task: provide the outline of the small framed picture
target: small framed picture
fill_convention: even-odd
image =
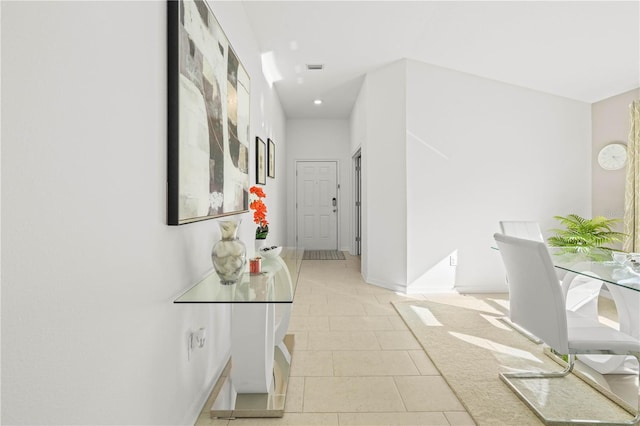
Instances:
[[[268,139],[267,162],[267,175],[271,178],[275,178],[275,144],[269,137]]]
[[[265,169],[266,161],[266,145],[264,141],[260,137],[256,137],[256,184],[266,185],[266,167]]]

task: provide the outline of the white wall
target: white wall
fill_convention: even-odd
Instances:
[[[358,152],[362,153],[361,149],[366,139],[366,113],[365,109],[366,99],[366,84],[363,78],[363,83],[360,89],[360,92],[355,102],[349,118],[350,142],[350,150],[351,158],[353,159]],[[357,183],[355,176],[354,164],[352,160],[350,174],[352,182],[350,187],[353,195],[352,206],[350,221],[351,226],[350,235],[350,253],[355,256],[358,251],[355,239],[357,231],[356,229],[358,220],[355,216],[355,206],[354,206],[357,188],[356,187]],[[366,254],[360,248],[361,264],[366,264]],[[361,221],[364,213],[361,209]],[[362,181],[360,185],[362,189]]]
[[[351,151],[352,157],[362,147],[366,140],[366,112],[365,108],[366,104],[366,84],[363,79],[363,83],[349,118],[350,142]]]
[[[593,136],[592,163],[593,197],[592,204],[593,216],[601,215],[611,218],[623,219],[624,215],[624,197],[626,173],[626,166],[619,170],[605,170],[600,167],[597,160],[598,153],[606,145],[613,142],[620,142],[627,144],[630,130],[629,105],[635,100],[640,100],[640,88],[608,98],[592,104],[592,132]],[[622,221],[617,225],[617,230],[624,232]],[[621,243],[616,246],[621,247]]]
[[[166,2],[2,2],[2,375],[2,424],[188,424],[194,421],[213,383],[229,356],[230,310],[224,305],[175,305],[171,301],[210,268],[210,248],[219,237],[215,220],[176,227],[166,226]],[[261,76],[258,45],[253,41],[241,4],[215,1],[213,9],[252,78],[252,132],[271,136],[279,143],[278,162],[286,149],[283,114],[276,97]],[[284,223],[284,183],[268,187],[273,224]],[[186,339],[189,328],[207,327],[208,344],[187,361]],[[241,236],[252,247],[254,226],[246,213]],[[269,124],[269,132],[260,130],[263,121]]]
[[[338,208],[339,214],[338,227],[338,249],[343,250],[350,250],[352,206],[351,173],[352,163],[350,149],[349,121],[345,119],[290,119],[286,121],[287,149],[287,162],[286,167],[287,177],[288,209],[291,220],[288,221],[288,243],[293,246],[295,239],[296,212],[295,208],[296,178],[295,174],[296,166],[296,161],[312,160],[338,160],[338,179],[340,186],[338,193]]]
[[[358,100],[356,113],[366,115],[364,127],[351,132],[363,140],[364,216],[363,274],[368,282],[409,292],[440,291],[454,287],[463,292],[505,291],[503,266],[497,253],[490,249],[500,220],[537,220],[545,233],[557,225],[552,216],[573,213],[589,216],[591,205],[591,140],[590,105],[414,61],[402,61],[368,74]],[[450,256],[457,257],[458,267],[449,266]],[[356,124],[363,120],[353,115],[351,121]]]
[[[405,150],[406,106],[406,66],[404,61],[399,61],[369,73],[359,96],[364,98],[365,124],[364,136],[355,134],[356,140],[362,140],[362,189],[363,207],[362,274],[367,282],[391,289],[403,291],[406,287],[406,258],[407,236],[406,218],[407,212],[406,183],[407,179]]]
[[[408,287],[428,288],[442,286],[443,276],[431,277],[430,269],[448,259],[448,254],[457,252],[458,266],[455,272],[455,286],[468,291],[489,290],[504,283],[499,256],[489,248],[493,243],[492,234],[498,230],[498,220],[537,220],[545,231],[557,225],[551,217],[570,213],[589,214],[591,201],[590,170],[591,146],[590,105],[413,61],[408,61],[407,106],[407,130],[422,139],[407,137],[408,247]]]

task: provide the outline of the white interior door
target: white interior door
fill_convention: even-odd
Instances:
[[[338,211],[337,188],[337,161],[299,161],[296,166],[296,179],[297,237],[298,247],[310,250],[337,250],[337,223]]]

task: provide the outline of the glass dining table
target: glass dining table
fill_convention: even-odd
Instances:
[[[623,288],[633,292],[640,292],[640,254],[618,252],[606,249],[592,248],[581,252],[571,249],[559,247],[548,247],[555,267],[573,274],[580,275],[597,279],[616,288]]]
[[[618,316],[619,330],[640,339],[640,253],[627,253],[601,248],[578,249],[561,247],[548,247],[551,259],[557,271],[566,301],[572,299],[568,292],[578,292],[589,287],[599,294],[603,286],[614,301]],[[630,367],[628,357],[612,355],[583,355],[580,360],[602,374],[621,373],[628,373],[639,367],[632,362]],[[590,316],[599,321],[596,299],[592,309],[583,309],[580,314]],[[505,317],[503,320],[532,340],[539,343],[538,339],[520,328]],[[492,246],[493,250],[498,250],[497,246]]]
[[[582,251],[558,247],[548,247],[551,257],[560,279],[563,291],[566,299],[569,292],[579,290],[580,286],[595,286],[597,292],[602,286],[608,291],[616,306],[620,331],[640,339],[640,254],[618,252],[606,249],[594,248]],[[604,355],[583,355],[580,360],[602,374],[623,373],[628,373],[638,368],[637,363],[631,359],[624,356]],[[598,321],[597,300],[593,311],[586,310],[586,315],[593,315]]]

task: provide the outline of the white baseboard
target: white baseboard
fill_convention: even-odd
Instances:
[[[369,284],[396,292],[400,292],[401,293],[406,294],[406,286],[400,285],[390,284],[386,282],[378,282],[375,280],[369,280],[365,279],[365,283]]]
[[[229,351],[225,357],[226,361],[221,366],[212,377],[207,387],[207,391],[197,400],[192,404],[184,417],[184,421],[180,424],[189,425],[194,425],[197,421],[201,413],[204,406],[209,398],[214,387],[224,371],[225,368],[231,358],[231,352]]]
[[[476,294],[497,293],[508,293],[508,288],[506,284],[501,284],[503,285],[497,284],[499,285],[479,286],[455,286],[456,291],[461,294],[471,294],[478,293]]]
[[[434,287],[411,287],[407,290],[406,294],[412,295],[413,294],[459,294],[456,288],[452,287],[440,287],[442,288]]]

